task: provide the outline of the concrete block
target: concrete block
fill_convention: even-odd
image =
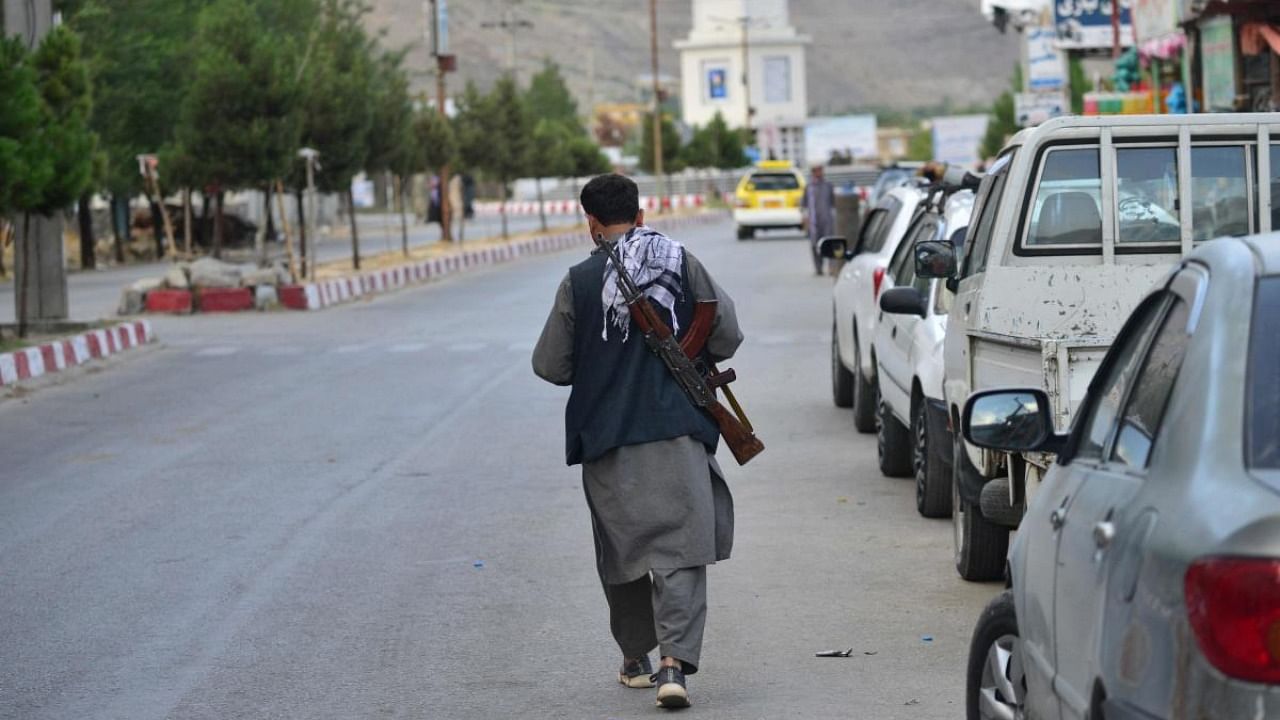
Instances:
[[[234,312],[251,310],[255,307],[253,291],[248,288],[219,288],[205,287],[198,290],[198,307],[201,312]]]
[[[189,290],[165,289],[158,289],[146,293],[145,300],[145,307],[148,312],[184,314],[192,312],[193,307],[192,294]]]

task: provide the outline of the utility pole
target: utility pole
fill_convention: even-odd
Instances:
[[[315,248],[316,224],[316,202],[315,171],[318,165],[319,152],[311,148],[304,148],[299,151],[299,156],[306,162],[306,196],[307,200],[306,215],[304,222],[305,238],[306,247],[302,248],[304,257],[307,261],[303,269],[304,275],[309,275],[313,281],[316,276],[316,267],[319,263]]]
[[[65,267],[62,216],[57,213],[51,216],[31,216],[30,232],[14,232],[15,307],[21,324],[29,319],[36,325],[66,320],[68,316],[68,300]],[[28,50],[34,50],[55,25],[51,0],[3,0],[3,25],[6,35],[20,38]]]
[[[652,128],[654,153],[653,164],[656,181],[656,193],[658,197],[658,213],[662,214],[664,207],[665,186],[662,135],[662,119],[661,92],[659,74],[657,15],[656,0],[650,0],[649,4],[651,33],[651,69],[653,88],[653,115],[651,124]]]
[[[500,29],[508,34],[508,70],[518,82],[516,42],[517,35],[520,30],[533,28],[534,24],[527,20],[515,18],[513,10],[509,8],[504,11],[503,19],[496,21],[488,21],[480,23],[482,28],[491,29]]]
[[[448,119],[446,107],[446,73],[456,68],[456,57],[447,52],[447,44],[441,42],[442,32],[447,30],[447,26],[442,26],[441,19],[442,13],[447,19],[447,0],[429,0],[432,56],[436,67],[436,99],[437,109],[442,119],[447,123]],[[452,242],[452,215],[449,197],[450,166],[446,164],[439,169],[439,183],[438,188],[440,208],[441,242]]]
[[[749,26],[751,21],[749,16],[744,16],[737,19],[740,24],[740,39],[742,70],[742,80],[744,99],[746,105],[745,120],[745,128],[748,139],[753,136],[753,117],[754,111],[752,106],[750,88],[749,43]]]
[[[1121,54],[1121,15],[1122,13],[1121,0],[1111,0],[1111,21],[1113,36],[1113,42],[1112,46],[1113,54],[1113,59],[1119,58]]]

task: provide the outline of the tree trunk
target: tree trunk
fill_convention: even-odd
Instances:
[[[213,258],[220,259],[223,245],[224,217],[224,192],[220,187],[215,190],[215,207],[213,235]]]
[[[307,222],[305,211],[304,192],[300,187],[295,190],[297,213],[299,229],[300,267],[301,277],[305,278],[308,277],[307,263],[308,259]]]
[[[158,204],[149,193],[147,198],[153,226],[153,234],[156,250],[156,260],[163,260],[165,256],[165,244],[163,226],[163,220],[160,208]]]
[[[270,204],[271,196],[271,187],[269,182],[265,184],[264,199],[264,216],[263,227],[259,232],[257,236],[257,241],[258,261],[259,267],[266,267],[268,254],[267,243],[271,236],[272,220],[272,216]]]
[[[547,224],[545,208],[545,204],[541,180],[543,178],[539,177],[536,180],[537,196],[539,205],[540,225],[543,232],[547,231]]]
[[[29,231],[30,227],[30,213],[23,213],[23,229],[20,247],[15,247],[16,254],[20,254],[21,260],[17,281],[17,297],[16,308],[19,338],[25,338],[27,334],[28,314],[28,293],[31,262],[30,258],[31,252]]]
[[[508,187],[506,179],[502,180],[502,195],[500,207],[501,225],[501,232],[504,240],[509,238],[508,229],[507,207],[508,191]]]
[[[91,196],[89,192],[85,192],[79,197],[77,209],[80,233],[80,260],[81,270],[94,269],[96,265],[96,240],[94,236],[92,212],[90,204]]]
[[[207,248],[212,246],[212,239],[206,235],[211,218],[212,207],[211,202],[212,199],[208,187],[205,187],[202,191],[202,201],[201,220],[198,230],[198,242],[201,246]]]
[[[184,244],[185,254],[188,260],[192,257],[192,240],[193,229],[191,192],[190,188],[184,188],[183,192],[184,234]]]
[[[360,269],[360,255],[358,225],[356,217],[353,192],[349,185],[345,192],[348,207],[347,207],[351,230],[352,248],[353,267],[356,271]]]
[[[125,260],[124,246],[129,240],[131,222],[129,217],[128,200],[121,198],[117,195],[113,195],[111,202],[111,213],[113,233],[115,261],[119,264],[123,264]],[[119,213],[122,207],[124,211],[122,220]]]
[[[409,257],[409,245],[406,200],[405,195],[405,184],[402,176],[396,175],[394,179],[396,198],[399,207],[402,229],[402,250],[405,257]]]
[[[6,272],[4,262],[4,253],[6,246],[14,242],[11,236],[16,230],[7,219],[0,217],[0,279],[4,279]]]

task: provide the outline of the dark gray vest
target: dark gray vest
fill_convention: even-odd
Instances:
[[[608,342],[601,338],[605,320],[601,299],[607,254],[597,249],[590,257],[569,270],[574,300],[574,378],[566,412],[566,452],[568,465],[593,461],[614,448],[690,435],[714,451],[719,439],[718,428],[709,415],[692,404],[659,357],[651,352],[633,318],[628,339],[624,344],[621,331],[610,326]],[[681,332],[691,324],[694,299],[688,283],[686,266],[682,271],[683,298],[676,305]],[[669,311],[654,304],[660,318],[669,323]]]

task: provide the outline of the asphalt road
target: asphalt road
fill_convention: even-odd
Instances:
[[[532,376],[528,358],[559,279],[581,250],[496,267],[324,312],[158,318],[159,346],[0,398],[0,717],[20,719],[501,718],[509,717],[638,718],[658,716],[651,693],[616,685],[618,659],[594,570],[591,531],[577,469],[563,466],[562,410],[567,393]],[[744,469],[720,453],[736,500],[738,533],[733,559],[711,568],[709,622],[701,672],[689,679],[694,705],[685,718],[962,718],[964,667],[971,624],[998,587],[963,583],[951,568],[950,525],[915,515],[912,482],[878,474],[873,437],[855,434],[850,414],[830,404],[828,364],[830,279],[813,277],[804,240],[783,235],[738,243],[725,221],[680,236],[737,300],[747,340],[735,361],[739,394],[769,449]],[[815,659],[814,651],[848,648],[850,659]]]
[[[168,269],[169,262],[152,262],[140,264],[110,267],[68,274],[68,299],[70,320],[90,322],[115,316],[122,290],[135,281],[143,278],[162,277]],[[358,219],[361,236],[361,257],[401,250],[402,234],[399,216],[392,214],[359,214]],[[343,227],[343,234],[325,236],[316,243],[316,252],[323,262],[349,259],[352,253],[349,235]],[[501,236],[501,219],[494,216],[478,216],[466,224],[464,235],[465,241],[476,241]],[[15,294],[13,280],[0,281],[0,323],[15,322]],[[409,227],[409,242],[411,247],[433,244],[439,240],[439,224],[416,224]],[[541,220],[536,216],[510,216],[509,232],[513,234],[537,230]],[[226,252],[228,261],[253,262],[252,250],[237,250]],[[573,218],[552,215],[547,218],[549,227],[574,223]],[[282,245],[273,242],[268,249],[272,257],[285,257]]]

